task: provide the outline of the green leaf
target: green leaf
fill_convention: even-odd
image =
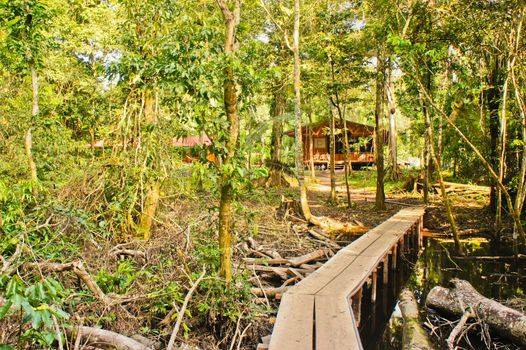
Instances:
[[[11,300],[7,300],[5,304],[0,308],[0,319],[4,317],[11,307],[13,303]]]
[[[7,26],[10,27],[11,27],[17,23],[21,20],[21,17],[18,16],[14,18],[7,22]]]

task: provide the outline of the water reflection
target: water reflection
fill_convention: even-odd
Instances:
[[[437,285],[447,286],[449,279],[458,278],[468,280],[479,292],[488,297],[501,300],[523,294],[526,287],[526,264],[524,260],[518,262],[497,260],[474,260],[458,259],[453,256],[454,246],[453,240],[425,238],[424,242],[425,250],[414,265],[410,262],[401,264],[398,272],[390,277],[390,283],[388,288],[378,288],[378,300],[376,304],[364,303],[362,312],[362,321],[360,332],[365,349],[389,350],[401,348],[401,315],[397,305],[397,297],[402,287],[406,285],[415,292],[418,299],[422,304],[430,289]],[[491,245],[485,238],[472,238],[461,241],[468,255],[485,256],[507,256],[512,255],[512,247]],[[367,300],[367,290],[364,296],[364,302]]]

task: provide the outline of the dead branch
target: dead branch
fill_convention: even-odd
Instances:
[[[259,245],[253,238],[250,237],[246,240],[249,246],[253,251],[261,253],[271,258],[276,259],[283,259],[283,258],[279,253],[275,251],[270,249],[266,249]]]
[[[437,286],[432,289],[427,296],[426,305],[437,310],[458,316],[462,316],[467,308],[471,309],[477,316],[495,332],[524,346],[526,345],[526,315],[516,310],[507,307],[494,300],[485,297],[476,291],[470,283],[466,281],[457,279],[450,280],[455,288],[449,289]]]
[[[465,311],[457,325],[454,327],[446,341],[448,346],[448,350],[454,350],[455,348],[454,343],[455,345],[455,340],[460,332],[461,332],[469,318],[473,317],[473,314],[469,311]]]
[[[308,232],[310,235],[317,239],[320,244],[323,244],[330,248],[339,249],[341,249],[341,246],[335,242],[325,235],[312,229],[308,230]]]
[[[261,258],[242,258],[243,261],[249,264],[257,264],[278,265],[285,265],[290,264],[290,260],[288,259],[281,259]]]
[[[15,251],[11,256],[7,259],[0,255],[0,259],[2,263],[2,267],[0,270],[0,274],[4,275],[8,275],[8,276],[12,274],[16,271],[17,267],[12,264],[19,258],[22,250],[22,244],[17,244]]]
[[[455,259],[470,260],[482,260],[486,261],[503,260],[517,260],[515,259],[524,260],[526,259],[526,254],[517,254],[517,256],[456,256]]]
[[[82,341],[90,345],[95,345],[112,346],[118,350],[153,350],[153,347],[148,347],[137,341],[131,338],[112,331],[92,327],[82,326],[78,326],[65,330],[71,338],[76,337]]]
[[[298,257],[290,258],[289,259],[291,265],[296,267],[322,258],[326,258],[327,254],[328,254],[332,251],[329,249],[320,249],[304,255]]]
[[[72,271],[80,278],[99,300],[101,300],[104,304],[108,305],[112,304],[113,300],[111,297],[109,297],[103,292],[95,281],[87,271],[81,261],[73,261],[75,262],[63,263],[52,263],[48,262],[32,263],[28,264],[28,266],[35,267],[39,267],[42,271],[57,272]]]
[[[174,345],[176,337],[178,332],[188,304],[193,294],[197,287],[204,277],[206,273],[206,271],[204,268],[203,271],[197,280],[195,281],[185,297],[183,304],[178,314],[177,320],[173,330],[166,350],[173,350]]]
[[[257,288],[255,287],[250,289],[251,293],[256,296],[260,297],[264,297],[264,296],[268,297],[272,297],[276,298],[276,296],[280,296],[287,291],[289,287],[284,286],[286,287],[282,287],[272,288],[274,287],[266,288]]]
[[[146,253],[138,250],[126,249],[112,249],[112,250],[111,254],[116,257],[123,256],[131,256],[138,259],[142,261],[146,261]]]

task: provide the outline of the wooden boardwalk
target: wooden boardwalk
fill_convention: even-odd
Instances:
[[[421,229],[424,207],[413,207],[403,209],[386,221],[368,232],[358,239],[342,249],[321,267],[285,293],[282,298],[276,322],[268,346],[269,350],[324,350],[363,349],[358,331],[361,315],[362,290],[366,283],[370,284],[371,292],[371,301],[375,302],[379,275],[383,285],[388,283],[389,268],[396,269],[398,257],[409,248],[417,252],[421,245]]]

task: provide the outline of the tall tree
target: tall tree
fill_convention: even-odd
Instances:
[[[232,278],[232,234],[231,229],[233,193],[232,174],[239,133],[239,119],[237,111],[237,94],[234,73],[233,61],[236,51],[235,32],[240,20],[240,1],[217,0],[218,5],[222,13],[224,21],[225,31],[224,51],[228,61],[224,71],[224,81],[223,85],[224,93],[224,108],[227,119],[228,126],[226,138],[226,153],[224,159],[220,188],[219,225],[220,269],[219,274],[228,284]]]
[[[377,179],[376,182],[376,190],[375,205],[377,210],[385,210],[384,167],[384,148],[383,150],[385,136],[383,128],[385,85],[385,60],[383,48],[379,46],[377,57],[376,80],[376,94],[375,117],[375,151]]]

